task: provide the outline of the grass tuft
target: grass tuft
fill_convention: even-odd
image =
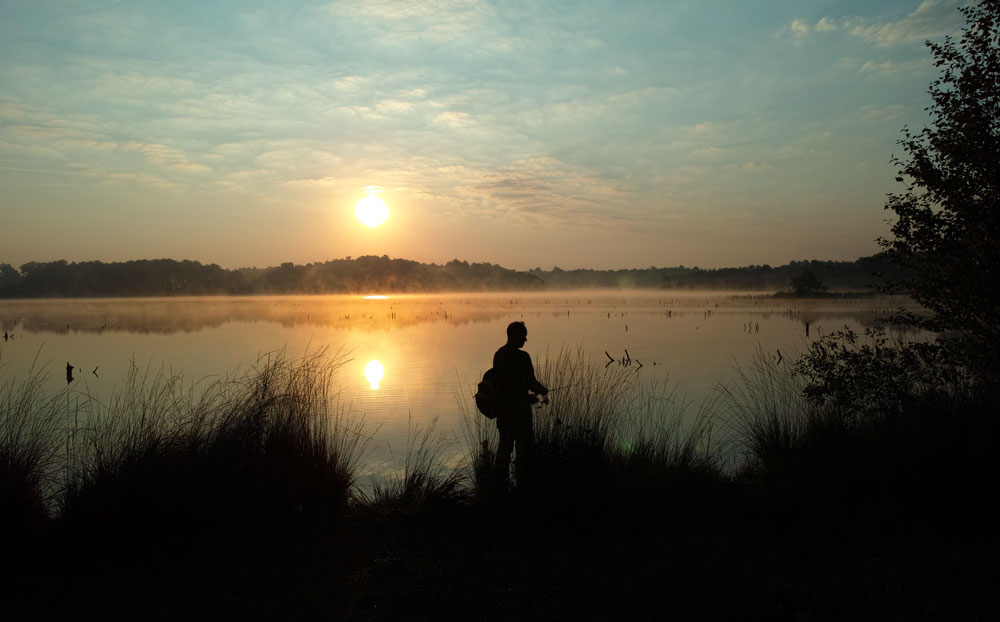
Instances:
[[[194,387],[184,388],[180,377],[143,373],[134,365],[123,387],[104,406],[96,405],[77,434],[77,450],[70,467],[60,514],[66,522],[129,533],[160,529],[169,532],[179,524],[196,533],[236,530],[302,517],[311,520],[332,520],[342,515],[351,493],[355,475],[367,442],[360,421],[352,423],[338,407],[331,391],[333,375],[341,363],[320,353],[291,362],[281,352],[261,357],[243,377],[213,381],[196,394]]]
[[[442,434],[435,434],[436,419],[424,428],[411,429],[408,434],[406,452],[395,473],[374,482],[371,496],[363,495],[363,500],[382,510],[411,512],[429,508],[438,508],[465,502],[468,496],[465,486],[466,476],[461,469],[450,469],[441,459],[442,455],[454,445],[456,439]]]
[[[43,371],[32,367],[26,379],[20,382],[12,378],[0,385],[0,529],[9,534],[37,532],[48,523],[48,507],[54,500],[56,494],[52,486],[52,479],[58,467],[58,452],[61,447],[62,431],[68,406],[68,392],[64,390],[51,395],[44,395],[44,386],[47,378]]]

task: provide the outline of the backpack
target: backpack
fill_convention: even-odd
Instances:
[[[474,396],[477,409],[486,417],[490,419],[495,419],[498,414],[495,383],[497,379],[497,372],[495,368],[491,368],[484,373],[482,380],[477,384],[477,391]]]

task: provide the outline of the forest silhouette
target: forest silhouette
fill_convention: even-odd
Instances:
[[[562,269],[518,271],[489,263],[471,263],[455,259],[443,265],[391,258],[385,255],[342,259],[299,265],[287,262],[275,267],[226,269],[214,264],[203,264],[198,261],[163,259],[103,263],[99,261],[69,262],[63,260],[48,262],[27,262],[18,269],[7,263],[0,264],[0,298],[283,294],[370,293],[415,293],[597,289],[688,289],[766,291],[786,288],[796,278],[809,271],[828,287],[837,290],[865,290],[877,286],[880,276],[898,277],[901,271],[880,256],[864,257],[854,261],[794,261],[781,266],[760,265],[715,269],[682,266],[659,268],[603,270],[585,269]]]

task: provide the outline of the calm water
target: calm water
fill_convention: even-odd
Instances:
[[[779,300],[724,293],[658,292],[588,292],[570,293],[397,296],[375,299],[358,296],[215,297],[195,298],[0,301],[0,329],[13,337],[0,342],[0,377],[24,377],[32,364],[45,365],[52,390],[66,386],[65,363],[75,365],[72,389],[102,399],[124,378],[131,360],[152,372],[182,373],[188,383],[239,372],[265,353],[283,349],[292,358],[324,348],[346,356],[338,377],[341,404],[378,429],[369,468],[382,472],[405,450],[408,431],[438,418],[437,430],[459,436],[460,400],[469,411],[475,385],[491,363],[493,353],[505,340],[505,327],[512,319],[525,321],[530,334],[525,348],[535,359],[566,348],[581,349],[600,365],[629,354],[639,382],[666,381],[690,402],[700,403],[718,383],[731,379],[733,363],[750,361],[758,345],[776,358],[779,350],[787,361],[820,334],[849,326],[857,330],[883,322],[901,303],[900,299],[830,300]],[[384,372],[375,389],[364,373],[371,361],[377,361]]]

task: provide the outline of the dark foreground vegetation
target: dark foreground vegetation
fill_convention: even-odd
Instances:
[[[987,619],[997,610],[997,538],[993,500],[997,475],[995,397],[954,381],[902,397],[906,408],[809,400],[801,393],[805,379],[763,357],[743,370],[743,379],[695,414],[668,393],[640,391],[625,368],[599,369],[577,355],[563,355],[539,364],[539,376],[551,386],[575,385],[578,390],[553,394],[552,404],[537,415],[538,457],[531,477],[507,490],[489,474],[496,429],[477,413],[467,414],[467,466],[448,470],[439,464],[431,434],[418,434],[399,475],[364,489],[355,481],[367,447],[367,431],[338,410],[329,390],[338,362],[318,356],[292,362],[276,356],[261,360],[248,375],[191,391],[170,378],[133,375],[106,405],[39,393],[40,377],[5,385],[0,396],[0,515],[8,574],[0,604],[3,619],[346,619],[350,620],[513,619]]]
[[[783,266],[755,265],[735,268],[707,269],[684,267],[609,270],[563,269],[518,271],[487,263],[470,263],[456,259],[443,265],[373,256],[365,256],[299,265],[288,263],[273,267],[228,270],[214,264],[166,259],[119,262],[29,262],[17,268],[0,262],[0,298],[293,294],[474,292],[483,291],[525,291],[591,289],[654,289],[775,290],[788,287],[790,282],[808,270],[834,290],[869,291],[885,276],[896,277],[903,273],[878,255],[853,261],[795,261]]]

